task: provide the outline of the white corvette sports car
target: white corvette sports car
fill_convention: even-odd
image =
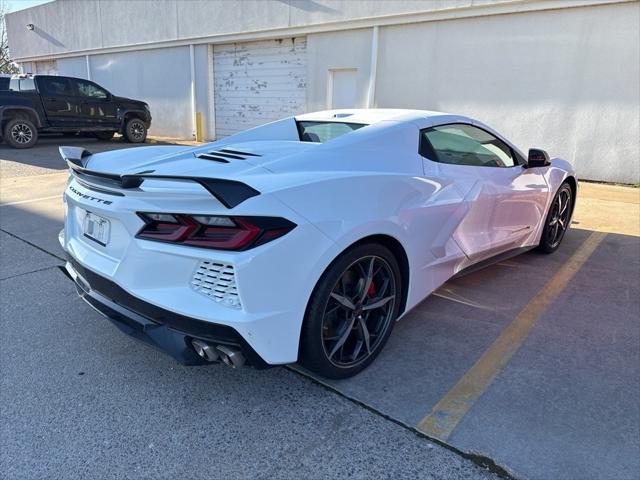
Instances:
[[[322,376],[341,379],[358,373],[374,360],[388,339],[395,321],[453,276],[534,247],[549,253],[558,247],[569,224],[577,192],[576,176],[569,163],[532,148],[526,158],[518,148],[486,125],[467,117],[426,111],[374,109],[326,111],[284,119],[200,147],[154,146],[95,154],[78,147],[59,148],[71,171],[65,195],[67,217],[59,239],[69,258],[64,270],[85,300],[124,331],[163,350],[186,365],[222,361],[235,367],[246,363],[259,367],[298,362]]]

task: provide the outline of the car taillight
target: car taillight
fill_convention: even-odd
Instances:
[[[137,234],[137,238],[222,250],[245,250],[271,241],[284,235],[297,226],[288,220],[277,217],[216,216],[138,212],[145,224]]]

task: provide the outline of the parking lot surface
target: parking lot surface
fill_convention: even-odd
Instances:
[[[329,382],[297,369],[232,370],[224,366],[186,367],[124,335],[77,298],[74,288],[55,266],[63,264],[57,237],[63,214],[61,198],[67,174],[55,147],[60,143],[86,146],[91,152],[130,146],[119,141],[103,142],[75,139],[47,139],[31,151],[14,151],[0,144],[0,279],[0,413],[0,470],[5,478],[86,477],[189,478],[303,478],[342,477],[497,478],[458,453],[487,458],[518,478],[638,478],[640,453],[640,189],[582,184],[573,225],[560,249],[553,256],[531,252],[449,282],[400,321],[378,361],[351,380]]]

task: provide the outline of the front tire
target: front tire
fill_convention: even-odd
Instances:
[[[565,182],[559,188],[553,200],[546,218],[538,250],[544,253],[553,253],[560,245],[569,226],[573,208],[573,192],[569,184]]]
[[[307,369],[324,377],[334,379],[348,378],[364,370],[379,354],[389,337],[399,313],[402,295],[402,285],[399,265],[394,255],[382,245],[370,243],[358,246],[345,252],[332,263],[320,279],[310,298],[302,330],[301,345],[301,364]]]
[[[142,143],[146,140],[147,134],[147,128],[144,122],[137,118],[133,118],[126,121],[123,134],[127,141],[131,143]]]
[[[11,120],[5,125],[4,134],[4,139],[9,146],[19,149],[32,148],[37,142],[38,136],[38,132],[36,127],[30,120],[22,118],[16,118]]]

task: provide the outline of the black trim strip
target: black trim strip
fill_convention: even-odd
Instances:
[[[208,155],[212,155],[216,156],[225,157],[231,159],[244,160],[247,158],[244,156],[240,156],[236,154],[222,153],[224,151],[220,150],[222,151],[212,151],[207,153]]]
[[[105,189],[100,188],[82,179],[83,174],[77,173],[79,172],[74,172],[75,178],[77,182],[83,186],[83,187],[93,191],[109,195],[124,197],[125,196],[123,193]]]
[[[209,154],[206,153],[196,154],[196,158],[215,161],[222,163],[228,163],[230,162],[226,159],[219,156],[216,156]]]
[[[489,266],[500,262],[519,255],[536,248],[534,245],[529,247],[518,247],[480,261],[477,263],[471,265],[460,271],[450,278],[453,279],[466,275],[485,268]]]
[[[130,294],[115,283],[84,267],[71,256],[67,255],[67,260],[83,281],[76,281],[76,286],[80,289],[79,293],[83,298],[109,318],[125,324],[142,334],[147,334],[159,327],[165,327],[181,337],[185,342],[191,338],[198,338],[218,344],[225,344],[240,347],[249,363],[256,368],[265,368],[270,367],[235,329],[229,326],[202,321],[167,310],[142,300]],[[159,347],[182,362],[176,355],[174,350],[168,346]],[[108,301],[101,300],[101,296]],[[70,274],[64,273],[70,278]],[[86,281],[87,285],[82,285]]]

